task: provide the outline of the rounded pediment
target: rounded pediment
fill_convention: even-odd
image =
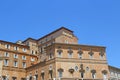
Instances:
[[[69,49],[71,50],[68,50],[68,53],[73,53],[73,50]]]
[[[107,70],[103,70],[102,73],[107,74]]]
[[[59,68],[58,71],[62,71],[63,73],[64,69],[60,68]]]
[[[88,52],[88,54],[93,55],[94,54],[93,51],[89,51],[91,52]]]
[[[104,54],[104,52],[101,52],[98,54],[103,56]]]
[[[83,51],[79,50],[81,51],[78,51],[78,54],[83,54]]]
[[[96,73],[96,71],[97,70],[93,69],[92,68],[91,73]]]
[[[72,69],[71,67],[69,70],[70,73],[73,73],[74,71],[73,67]]]
[[[64,50],[61,49],[57,50],[57,52],[64,52],[62,51]]]

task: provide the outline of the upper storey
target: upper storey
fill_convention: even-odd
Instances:
[[[54,43],[61,43],[74,44],[78,44],[78,40],[77,37],[72,33],[74,32],[64,27],[62,27],[58,29],[42,37],[37,40],[32,38],[29,38],[22,42],[25,44],[31,46],[31,44],[38,45],[38,46],[43,45],[47,43],[50,43],[47,45]]]
[[[78,44],[78,40],[77,37],[72,33],[74,32],[64,27],[62,27],[54,31],[43,37],[39,39],[38,40],[38,45],[40,45],[49,41],[51,42],[52,39],[53,43],[65,43],[70,44],[68,43],[73,44]]]

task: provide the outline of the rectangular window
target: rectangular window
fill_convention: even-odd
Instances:
[[[26,68],[26,62],[23,62],[22,64],[23,68]]]
[[[34,61],[34,59],[35,58],[31,57],[31,61]]]
[[[7,66],[8,66],[9,62],[9,60],[7,59],[4,60],[4,65]]]
[[[68,53],[68,58],[72,58],[73,54],[72,56],[72,53]]]
[[[16,54],[14,54],[14,58],[18,58],[18,55]]]
[[[91,60],[92,58],[93,60],[93,55],[89,55]]]
[[[104,56],[102,55],[100,55],[100,59],[104,59]]]
[[[16,61],[14,61],[14,67],[18,67],[18,62]]]
[[[107,79],[107,75],[103,73],[103,79],[106,80]]]
[[[62,52],[58,52],[58,57],[62,57]]]
[[[95,79],[96,78],[96,74],[94,73],[92,73],[92,78]]]
[[[49,54],[49,59],[52,59],[53,57],[52,53]]]
[[[19,47],[16,47],[15,45],[14,50],[19,50]]]
[[[58,75],[60,79],[62,76],[62,71],[58,71]]]
[[[27,49],[23,48],[23,52],[27,52]]]
[[[12,77],[12,80],[17,80],[17,78],[16,77]]]
[[[5,57],[9,57],[9,53],[7,52],[5,52],[4,55]]]
[[[35,54],[35,51],[33,50],[31,50],[31,54]]]
[[[5,47],[6,49],[10,49],[10,45],[6,44]]]
[[[8,80],[6,79],[7,77],[6,76],[2,76],[2,80]]]
[[[78,58],[81,59],[82,59],[82,54],[78,54]]]
[[[22,56],[22,60],[26,60],[26,56]]]

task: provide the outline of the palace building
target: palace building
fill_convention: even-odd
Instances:
[[[106,80],[110,79],[110,72],[106,57],[106,47],[102,46],[86,45],[84,45],[78,44],[78,38],[74,35],[73,31],[70,30],[64,27],[62,27],[38,39],[29,38],[23,41],[17,41],[16,43],[0,40],[0,80]]]

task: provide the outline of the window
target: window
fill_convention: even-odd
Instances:
[[[35,54],[35,51],[33,50],[31,50],[31,54]]]
[[[10,45],[6,44],[5,47],[6,49],[10,49]]]
[[[8,66],[9,62],[9,60],[7,59],[4,60],[4,65],[7,66]]]
[[[2,80],[7,80],[7,78],[8,77],[4,76],[3,75]]]
[[[38,80],[38,75],[35,75],[34,78],[34,80]]]
[[[16,77],[12,77],[12,80],[17,80],[17,78]]]
[[[72,53],[68,53],[68,58],[72,58]]]
[[[62,75],[63,72],[62,71],[58,71],[58,77],[61,78],[63,74]]]
[[[23,48],[23,52],[27,52],[27,49]]]
[[[22,60],[26,60],[26,56],[22,56]]]
[[[75,71],[78,71],[78,66],[75,66]]]
[[[16,50],[19,50],[19,47],[16,47],[15,45],[14,50],[18,51]]]
[[[81,78],[84,78],[84,72],[79,73],[81,74]]]
[[[86,71],[89,71],[89,67],[86,67]]]
[[[18,62],[16,61],[14,61],[14,67],[17,67],[18,66]]]
[[[35,58],[31,57],[31,61],[34,61],[34,59]]]
[[[100,59],[104,59],[104,55],[100,55]]]
[[[22,65],[23,68],[26,68],[26,62],[23,62]]]
[[[95,79],[96,78],[96,74],[94,73],[92,73],[92,78]]]
[[[7,52],[5,52],[4,55],[5,57],[9,57],[9,53]]]
[[[49,59],[52,59],[53,57],[52,53],[49,54]]]
[[[90,59],[93,59],[93,54],[88,55],[90,56]]]
[[[79,59],[82,59],[82,54],[79,53],[78,55]]]
[[[62,52],[58,52],[58,57],[62,57]]]
[[[32,74],[29,79],[30,80],[32,80]]]
[[[42,72],[41,75],[42,80],[44,80],[44,72]]]
[[[107,78],[107,74],[103,73],[103,79],[106,80]]]
[[[65,42],[66,43],[68,44],[69,43],[66,39]]]
[[[18,58],[18,55],[16,54],[14,54],[14,58]]]

